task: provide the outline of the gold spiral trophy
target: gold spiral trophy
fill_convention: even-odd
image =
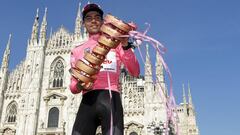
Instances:
[[[77,61],[75,67],[77,68],[72,68],[71,71],[72,76],[78,80],[81,88],[86,90],[91,89],[95,80],[97,79],[96,76],[100,70],[101,66],[101,65],[104,61],[110,49],[113,49],[117,47],[123,39],[123,38],[120,37],[123,35],[128,35],[128,32],[136,29],[136,27],[132,25],[129,24],[131,23],[126,23],[113,16],[109,14],[105,16],[104,21],[105,23],[100,27],[101,34],[96,45],[93,49],[91,53],[86,52],[83,59]]]

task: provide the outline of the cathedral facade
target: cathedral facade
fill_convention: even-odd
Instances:
[[[69,91],[70,75],[68,71],[70,68],[70,59],[71,49],[84,42],[88,36],[82,25],[81,15],[79,7],[75,23],[75,31],[72,33],[62,26],[58,30],[47,37],[47,8],[45,11],[41,24],[39,22],[38,9],[34,22],[31,35],[28,41],[25,59],[20,62],[13,71],[9,72],[8,68],[10,52],[11,34],[9,38],[3,57],[0,72],[0,135],[71,135],[72,128],[81,100],[81,94],[74,95]],[[194,106],[192,102],[192,97],[190,93],[190,88],[188,88],[188,102],[183,87],[183,102],[172,110],[174,113],[178,128],[171,129],[168,125],[166,128],[167,118],[166,100],[168,97],[168,91],[164,79],[163,67],[158,55],[156,57],[156,73],[152,72],[152,65],[150,61],[149,54],[147,49],[145,65],[145,75],[135,78],[128,75],[127,71],[122,68],[122,72],[120,78],[121,92],[122,102],[124,110],[124,135],[164,135],[166,131],[170,134],[176,134],[177,131],[181,135],[200,135],[197,127]],[[153,74],[156,74],[156,83],[152,78]],[[100,127],[97,134],[100,134]]]

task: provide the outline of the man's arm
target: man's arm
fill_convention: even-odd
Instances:
[[[127,69],[130,75],[134,76],[135,77],[139,76],[140,72],[140,67],[137,59],[134,53],[131,48],[127,49],[128,50],[123,50],[121,43],[116,49],[116,50],[119,54],[120,59],[124,65]]]
[[[75,94],[82,92],[81,91],[81,90],[78,86],[80,85],[78,81],[79,80],[77,80],[71,75],[70,83],[69,87],[72,93]],[[72,51],[70,58],[70,62],[71,68],[75,68],[75,65],[76,61],[73,53]]]

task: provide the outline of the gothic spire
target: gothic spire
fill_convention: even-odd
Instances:
[[[37,7],[37,11],[34,22],[32,29],[31,40],[30,39],[31,42],[36,41],[37,41],[38,33],[39,20],[38,22],[39,18],[39,14],[38,16],[39,9]]]
[[[191,92],[190,87],[190,85],[188,81],[188,92],[189,104],[192,105],[193,105],[192,100]]]
[[[187,103],[186,97],[184,84],[182,84],[183,90],[183,102],[185,106]]]
[[[152,82],[153,81],[152,78],[152,67],[149,54],[149,46],[147,43],[146,48],[146,54],[145,69],[145,81],[148,82]]]
[[[82,22],[81,13],[81,3],[79,3],[79,5],[76,19],[75,24],[75,31],[74,36],[75,40],[78,39],[80,39],[81,35],[81,26]]]
[[[157,51],[156,53],[156,63],[155,64],[156,68],[156,72],[157,82],[164,83],[164,78],[163,65],[161,60],[160,55]]]
[[[8,50],[6,51],[10,52],[10,48],[11,38],[11,34],[9,34],[9,37],[6,49],[5,51]]]
[[[41,26],[40,33],[40,40],[44,42],[45,42],[46,38],[47,22],[47,8],[45,8],[45,11],[43,19]]]
[[[1,69],[7,69],[9,64],[9,60],[10,50],[11,36],[11,34],[9,34],[9,37],[8,42],[6,48],[4,52],[4,56],[3,57]]]
[[[189,100],[188,98],[189,102],[188,100],[189,103],[188,108],[189,106],[189,115],[196,117],[195,116],[195,112],[194,105],[193,105],[191,93],[189,81],[188,83],[188,96]]]

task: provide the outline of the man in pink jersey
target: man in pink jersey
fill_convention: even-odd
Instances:
[[[130,43],[128,43],[126,38],[126,42],[124,41],[115,49],[111,49],[102,65],[101,71],[97,74],[97,78],[94,83],[92,88],[87,90],[83,89],[77,80],[73,77],[71,77],[70,89],[72,93],[77,94],[75,93],[83,92],[83,96],[75,121],[72,132],[72,135],[95,135],[97,127],[101,125],[103,135],[123,135],[123,110],[120,96],[119,85],[120,67],[123,63],[130,74],[136,77],[139,75],[140,69],[139,64],[132,50],[130,49],[131,47]],[[87,4],[83,9],[82,13],[83,19],[83,24],[89,34],[89,39],[84,43],[78,46],[72,50],[71,55],[71,68],[75,68],[76,61],[83,58],[85,52],[91,52],[91,51],[97,43],[97,41],[100,35],[100,28],[103,23],[103,10],[96,4]],[[110,98],[110,91],[112,95],[112,98]],[[111,124],[111,119],[112,121],[112,127]]]

